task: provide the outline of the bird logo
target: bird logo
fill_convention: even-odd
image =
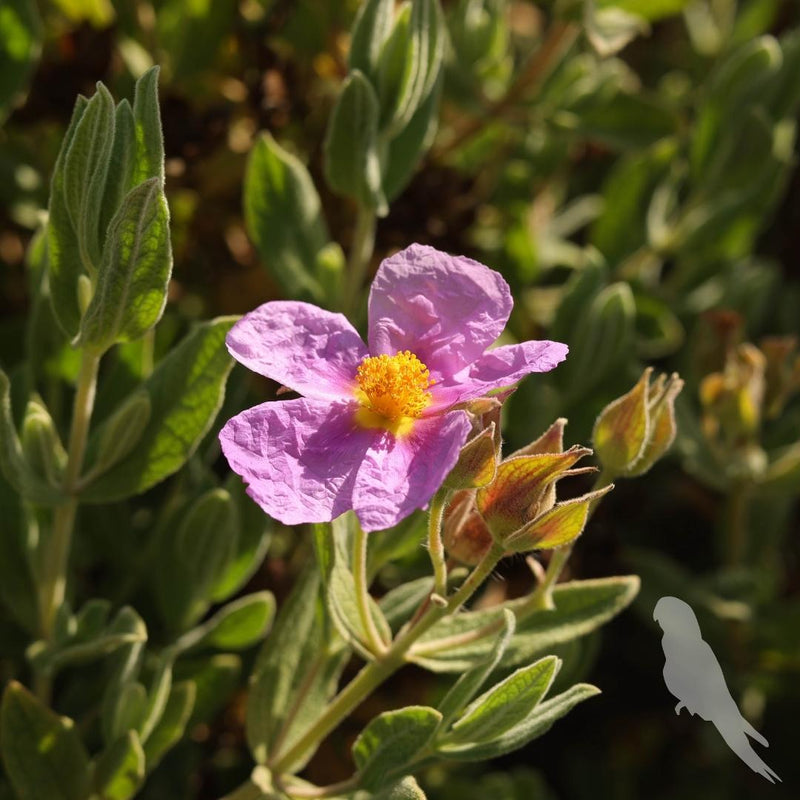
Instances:
[[[677,715],[684,708],[714,725],[727,744],[745,764],[772,783],[782,780],[759,756],[750,744],[749,736],[767,747],[768,742],[741,714],[728,689],[722,670],[712,649],[704,640],[694,611],[687,603],[675,597],[667,596],[658,599],[653,616],[663,630],[662,646],[665,658],[663,674],[666,687],[678,700],[675,710]]]

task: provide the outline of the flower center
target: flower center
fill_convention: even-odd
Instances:
[[[416,355],[406,350],[391,356],[387,355],[373,356],[365,358],[358,367],[356,378],[360,391],[362,404],[377,414],[391,421],[397,421],[404,417],[418,417],[431,401],[431,394],[427,389],[433,384],[427,366],[418,359]]]

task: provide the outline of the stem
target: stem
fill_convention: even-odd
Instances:
[[[270,767],[275,775],[285,772],[294,762],[306,754],[341,723],[367,696],[405,663],[405,655],[411,647],[423,634],[444,617],[457,611],[474,593],[495,567],[504,554],[503,548],[495,543],[458,590],[452,596],[445,606],[432,605],[416,625],[398,636],[390,647],[378,660],[366,664],[352,681],[334,698],[320,717],[288,751],[277,755]]]
[[[748,542],[748,519],[752,485],[747,481],[740,481],[732,486],[727,496],[725,514],[725,532],[727,543],[725,558],[728,567],[735,567],[741,564],[746,553]]]
[[[553,552],[542,580],[526,602],[524,607],[526,611],[531,611],[554,608],[552,597],[553,590],[572,552],[575,541]],[[592,491],[596,491],[610,485],[614,476],[604,470],[600,474],[596,480]],[[596,498],[590,502],[587,514],[586,525],[589,522],[601,498]]]
[[[447,590],[447,571],[444,548],[441,533],[445,510],[452,492],[442,486],[435,494],[430,505],[428,532],[428,549],[434,572],[434,593],[446,598]]]
[[[364,282],[365,274],[374,250],[377,218],[374,210],[359,203],[357,214],[354,233],[348,259],[346,283],[347,290],[343,302],[346,311],[352,312],[357,306],[361,288]]]
[[[51,537],[45,549],[42,570],[40,600],[40,634],[46,640],[51,638],[56,614],[66,595],[67,568],[78,502],[75,496],[71,498],[54,510]],[[65,494],[72,495],[77,484],[83,464],[95,394],[100,355],[96,352],[85,350],[82,355],[81,367],[77,383],[68,447],[67,461],[63,482]]]
[[[516,79],[504,96],[487,106],[483,115],[469,119],[464,125],[456,129],[450,140],[433,153],[433,159],[439,160],[461,147],[481,131],[487,121],[495,121],[522,99],[531,86],[539,85],[560,60],[576,39],[580,30],[579,26],[573,23],[556,22],[550,27],[546,39],[518,75]]]
[[[356,600],[361,626],[366,635],[368,648],[374,655],[378,656],[386,650],[385,646],[378,632],[370,610],[367,573],[367,535],[360,524],[356,523],[353,548],[353,575],[355,584]]]

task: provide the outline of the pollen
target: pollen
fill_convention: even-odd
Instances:
[[[358,367],[356,376],[362,405],[371,411],[389,421],[396,422],[406,418],[417,418],[431,402],[431,394],[428,390],[432,383],[427,366],[412,352],[405,350],[392,355],[379,355],[365,358]]]

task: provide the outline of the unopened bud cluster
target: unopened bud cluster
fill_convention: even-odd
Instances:
[[[647,368],[635,386],[626,394],[610,403],[598,416],[593,432],[593,445],[606,475],[617,477],[634,477],[644,474],[666,453],[675,438],[676,430],[674,404],[685,383],[674,373],[668,377],[661,375],[651,384],[652,368]]]
[[[494,543],[500,544],[508,553],[555,548],[571,543],[582,532],[592,503],[613,487],[609,486],[570,500],[556,503],[556,483],[563,477],[594,471],[593,467],[575,468],[577,462],[593,451],[576,445],[565,451],[563,447],[563,431],[567,420],[559,418],[539,439],[503,460],[495,443],[496,424],[493,420],[464,446],[461,459],[448,480],[450,486],[457,489],[445,518],[443,536],[445,547],[452,557],[468,565],[477,564]]]

